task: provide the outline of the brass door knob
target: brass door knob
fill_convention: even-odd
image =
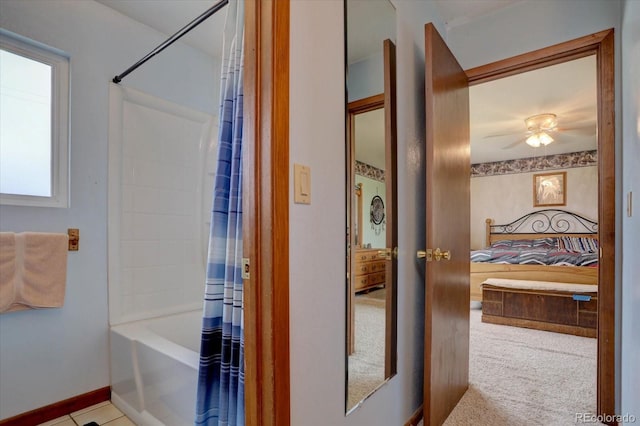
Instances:
[[[451,254],[449,250],[443,251],[442,252],[440,248],[436,248],[433,253],[433,255],[436,261],[440,261],[443,257],[446,261],[451,259]]]
[[[425,258],[427,262],[434,260],[439,261],[444,258],[446,260],[451,260],[451,254],[449,250],[443,252],[440,248],[436,248],[435,250],[431,249],[423,250],[417,250],[417,258],[420,259]]]
[[[386,248],[383,250],[378,250],[377,254],[379,258],[380,257],[386,260],[391,260],[392,255],[394,259],[397,259],[398,255],[398,247],[396,247],[392,249],[390,248]]]

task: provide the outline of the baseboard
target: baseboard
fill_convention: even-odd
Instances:
[[[0,420],[0,426],[34,426],[57,418],[110,399],[111,395],[111,388],[108,386],[61,401],[24,413],[15,416],[4,420]]]
[[[419,423],[423,418],[423,405],[421,404],[418,408],[413,414],[407,422],[406,422],[404,426],[417,426]]]

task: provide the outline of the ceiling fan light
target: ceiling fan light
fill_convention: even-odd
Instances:
[[[537,132],[533,134],[526,139],[526,143],[532,147],[536,148],[542,145],[546,146],[554,141],[552,137],[545,132]]]
[[[541,142],[537,134],[533,134],[526,139],[526,143],[532,147],[535,148],[539,147],[541,144]]]
[[[547,145],[553,142],[554,140],[550,135],[544,132],[540,132],[539,134],[538,132],[538,138],[541,144],[546,146]]]

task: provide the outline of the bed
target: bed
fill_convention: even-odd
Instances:
[[[569,265],[568,260],[557,257],[567,253],[559,253],[564,250],[555,250],[559,241],[568,242],[575,241],[579,243],[588,239],[597,244],[598,227],[596,222],[574,213],[557,209],[546,209],[532,212],[506,224],[493,224],[493,219],[486,219],[486,247],[480,250],[471,251],[471,300],[482,301],[481,285],[487,278],[498,278],[588,284],[597,284],[598,278],[597,257],[597,245],[591,255],[591,259],[585,260],[579,266]],[[498,247],[502,244],[511,244],[506,249],[507,253],[517,251],[519,258],[530,256],[524,263],[507,263],[513,260],[503,259],[491,260],[477,255],[494,247]],[[546,241],[549,251],[556,256],[551,258],[551,264],[543,264],[542,260],[532,257],[535,253],[521,254],[525,249],[534,252],[540,248],[540,240]],[[516,247],[520,242],[532,247]],[[585,257],[577,252],[578,260]]]
[[[483,302],[483,321],[556,331],[587,336],[595,335],[597,320],[597,294],[599,249],[597,237],[598,229],[597,223],[578,214],[558,209],[546,209],[532,212],[506,224],[494,224],[491,219],[486,219],[486,248],[471,251],[471,299]]]

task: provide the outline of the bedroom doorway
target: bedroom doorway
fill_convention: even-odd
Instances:
[[[597,136],[595,147],[597,154],[595,203],[597,208],[590,215],[598,222],[599,258],[598,268],[597,337],[597,414],[615,414],[615,362],[614,358],[615,262],[615,216],[614,88],[613,30],[608,30],[567,42],[472,69],[466,71],[470,87],[512,76],[520,76],[529,71],[551,69],[552,65],[569,66],[573,63],[592,61],[595,72],[596,97],[593,102],[595,107],[595,129]],[[525,134],[529,125],[525,119],[544,113],[558,116],[558,129],[561,115],[546,108],[521,118],[524,132],[509,142],[502,141],[501,151],[526,148],[526,141],[534,132]],[[579,105],[567,103],[564,107],[568,114],[573,107],[575,123],[567,125],[564,129],[588,128],[589,117],[585,111],[578,112]],[[565,78],[559,80],[565,85],[577,78],[578,71],[572,71],[570,82]],[[478,245],[478,236],[474,237],[473,228],[478,225],[472,222],[472,248]],[[502,163],[503,169],[523,163],[523,159],[510,164]],[[536,197],[531,192],[533,187],[532,183],[527,189],[529,201]],[[567,137],[563,135],[557,138],[556,147]],[[553,144],[546,147],[547,153],[553,152]],[[529,204],[529,211],[534,210],[534,204]],[[545,146],[545,141],[538,140],[538,144]],[[501,189],[501,197],[506,198]]]

